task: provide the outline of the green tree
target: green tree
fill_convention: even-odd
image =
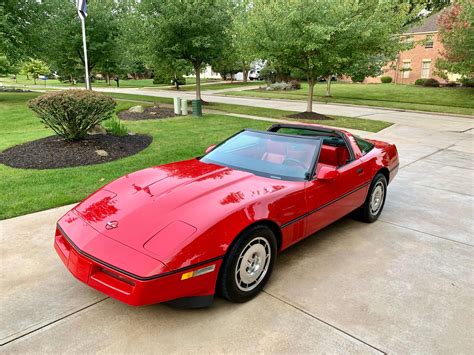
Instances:
[[[374,77],[379,76],[382,72],[382,67],[387,63],[387,59],[385,57],[375,56],[370,56],[366,57],[363,57],[358,60],[356,60],[349,65],[345,71],[344,75],[350,76],[353,82],[363,82],[365,78],[370,77]]]
[[[243,81],[247,82],[249,72],[252,67],[253,62],[258,59],[252,45],[255,30],[248,25],[250,14],[252,10],[252,4],[250,0],[237,0],[231,12],[232,16],[232,24],[230,30],[232,57],[232,59],[242,72],[243,76]]]
[[[228,79],[233,80],[235,74],[242,70],[242,63],[237,58],[235,54],[235,47],[230,44],[230,45],[225,48],[222,52],[219,58],[211,63],[212,69],[214,72],[219,73],[224,80]]]
[[[419,22],[424,20],[430,13],[434,13],[438,12],[451,4],[452,0],[411,0],[405,1],[403,0],[399,3],[408,3],[408,13],[409,15],[406,21],[405,25],[414,25]]]
[[[21,69],[23,73],[30,74],[33,78],[35,86],[36,84],[36,80],[38,79],[39,75],[45,75],[49,73],[50,72],[50,68],[49,67],[46,63],[41,60],[37,59],[30,59],[30,60],[26,62],[23,64]]]
[[[30,57],[35,57],[45,39],[41,34],[40,30],[44,18],[42,10],[43,6],[41,2],[36,0],[3,0],[0,5],[0,53],[6,56],[10,64],[14,65],[18,65],[22,60],[26,60]]]
[[[144,39],[146,35],[146,28],[143,24],[143,14],[141,13],[140,0],[123,0],[117,3],[117,20],[119,24],[119,33],[117,39],[117,51],[120,55],[120,61],[119,66],[123,73],[131,74],[135,79],[149,77],[153,74],[152,68],[156,63],[147,52],[147,43]]]
[[[7,75],[10,73],[10,69],[11,67],[10,63],[5,55],[0,55],[0,75]]]
[[[165,0],[159,1],[143,0],[144,25],[147,33],[148,45],[147,52],[156,58],[156,62],[171,62],[179,60],[183,60],[191,64],[196,74],[196,99],[201,101],[200,74],[206,64],[209,64],[220,57],[228,41],[227,36],[227,30],[230,25],[230,2],[223,0]]]
[[[61,75],[71,79],[83,76],[84,72],[84,64],[81,27],[74,0],[50,0],[43,3],[44,10],[47,15],[44,23],[43,36],[49,40],[44,46],[42,57]],[[119,67],[120,55],[117,40],[119,32],[119,27],[116,2],[111,0],[88,1],[88,15],[86,19],[86,31],[89,72],[110,73]]]
[[[460,74],[465,77],[472,78],[474,75],[474,4],[472,0],[457,0],[451,8],[447,9],[439,18],[439,36],[444,48],[443,57],[436,61],[436,69],[442,73],[447,72]]]
[[[399,41],[393,34],[399,32],[408,17],[408,6],[402,4],[397,0],[388,1],[368,0],[363,1],[341,0],[255,0],[249,21],[249,25],[256,34],[253,39],[257,53],[263,58],[276,61],[292,69],[299,69],[305,74],[308,84],[307,112],[311,112],[314,86],[319,75],[327,77],[334,74],[341,74],[354,59],[372,55],[378,55],[388,52],[395,52]]]
[[[177,90],[179,90],[179,86],[185,83],[184,75],[187,75],[191,73],[193,69],[187,61],[183,60],[160,60],[153,64],[154,72],[154,78],[153,83],[158,84],[174,84]]]

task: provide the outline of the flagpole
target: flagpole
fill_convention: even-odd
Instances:
[[[83,16],[79,16],[81,20],[82,33],[83,45],[84,56],[85,74],[85,78],[86,88],[87,90],[91,90],[90,84],[89,71],[88,65],[87,48],[86,40],[85,21],[85,17]]]

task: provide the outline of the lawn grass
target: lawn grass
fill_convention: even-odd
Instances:
[[[207,103],[203,106],[204,110],[218,111],[228,113],[247,115],[269,118],[282,119],[302,122],[317,123],[330,126],[337,127],[362,130],[370,132],[377,132],[392,125],[392,123],[385,121],[370,119],[348,117],[331,115],[334,120],[328,121],[317,121],[294,119],[285,116],[296,113],[297,112],[269,108],[219,103]],[[173,99],[167,98],[154,97],[143,95],[122,94],[110,93],[106,94],[117,99],[126,100],[135,100],[141,102],[149,102],[155,104],[163,103],[172,105]]]
[[[56,79],[49,79],[45,81],[41,80],[37,80],[37,84],[35,86],[33,79],[27,79],[26,75],[18,75],[16,80],[11,79],[11,76],[0,76],[0,83],[7,85],[12,85],[18,87],[28,87],[33,86],[39,89],[44,88],[45,84],[48,86],[59,86],[57,87],[74,86],[67,82],[62,82]],[[125,80],[121,79],[119,82],[121,88],[131,88],[154,87],[165,87],[170,86],[167,84],[153,84],[153,79],[129,79]],[[96,80],[90,85],[93,87],[116,87],[116,81],[111,80],[110,86],[105,80]],[[187,84],[195,85],[195,78],[186,78]],[[203,84],[204,83],[215,81],[210,79],[202,79]],[[84,84],[80,83],[75,86],[83,88]]]
[[[173,104],[173,98],[169,98],[153,96],[145,95],[130,94],[118,93],[103,92],[103,94],[120,100],[134,101],[141,102],[147,102],[157,104],[163,103],[166,104]]]
[[[216,144],[242,128],[266,129],[273,123],[217,114],[207,114],[200,118],[195,118],[191,116],[161,120],[123,121],[130,131],[152,135],[154,139],[151,145],[141,152],[133,156],[108,163],[81,167],[44,170],[20,169],[11,168],[0,164],[0,219],[12,217],[76,202],[110,181],[127,173],[151,166],[185,159],[200,155],[208,145]],[[28,100],[42,93],[0,93],[0,152],[12,146],[52,135],[52,131],[44,126],[26,105]],[[279,110],[211,103],[209,108],[226,112],[281,118],[291,112]],[[116,110],[120,111],[136,105],[139,100],[149,105],[156,103],[155,98],[148,96],[121,94],[112,94],[113,97],[121,96]],[[340,124],[346,127],[354,125],[359,129],[364,129],[365,125],[370,125],[367,130],[374,129],[375,125],[382,125],[384,129],[390,123],[378,121],[342,117],[330,122],[331,125]],[[159,103],[170,103],[170,99],[157,98]],[[136,101],[123,101],[124,97]]]
[[[474,115],[474,88],[435,88],[412,85],[378,84],[356,84],[332,83],[331,90],[332,97],[328,98],[324,97],[326,87],[326,83],[319,83],[315,86],[314,101],[333,103],[344,103],[349,104],[384,107],[398,109],[403,109],[460,114]],[[278,92],[261,90],[252,90],[229,92],[224,95],[299,100],[306,100],[308,85],[304,82],[300,90]]]
[[[242,87],[253,86],[262,85],[260,86],[265,86],[265,83],[260,81],[254,82],[255,81],[250,81],[246,83],[240,81],[236,81],[232,83],[228,82],[229,83],[214,83],[210,82],[201,84],[201,91],[217,90],[230,89]],[[187,84],[183,86],[180,86],[180,91],[195,91],[196,87],[195,85],[187,82]],[[170,90],[175,90],[174,87],[166,87]]]
[[[207,115],[199,119],[187,117],[159,120],[137,121],[127,121],[126,126],[132,131],[153,136],[153,143],[141,152],[133,156],[108,163],[81,167],[45,170],[15,169],[0,164],[0,220],[71,203],[78,201],[108,182],[127,173],[155,165],[191,158],[202,154],[205,148],[221,141],[242,128],[266,129],[272,123],[218,115]],[[34,93],[14,94],[0,93],[0,151],[17,144],[52,135],[52,131],[44,127],[36,116],[25,106],[25,101],[39,94]],[[137,104],[132,102],[119,102],[118,111]]]

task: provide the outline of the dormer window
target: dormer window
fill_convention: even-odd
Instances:
[[[428,35],[426,38],[425,43],[425,48],[433,48],[433,37],[432,35]]]

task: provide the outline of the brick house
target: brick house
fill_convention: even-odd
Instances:
[[[401,34],[402,41],[411,42],[415,44],[413,48],[406,51],[400,52],[395,61],[387,64],[383,69],[384,73],[378,77],[372,77],[368,78],[363,82],[370,83],[380,83],[380,76],[392,76],[393,82],[400,84],[413,84],[418,78],[434,78],[441,82],[445,80],[433,74],[435,67],[436,59],[441,57],[443,50],[442,44],[439,40],[437,20],[442,11],[426,18],[426,20],[421,24],[413,27],[405,33]],[[450,80],[455,80],[454,77],[448,75]]]

